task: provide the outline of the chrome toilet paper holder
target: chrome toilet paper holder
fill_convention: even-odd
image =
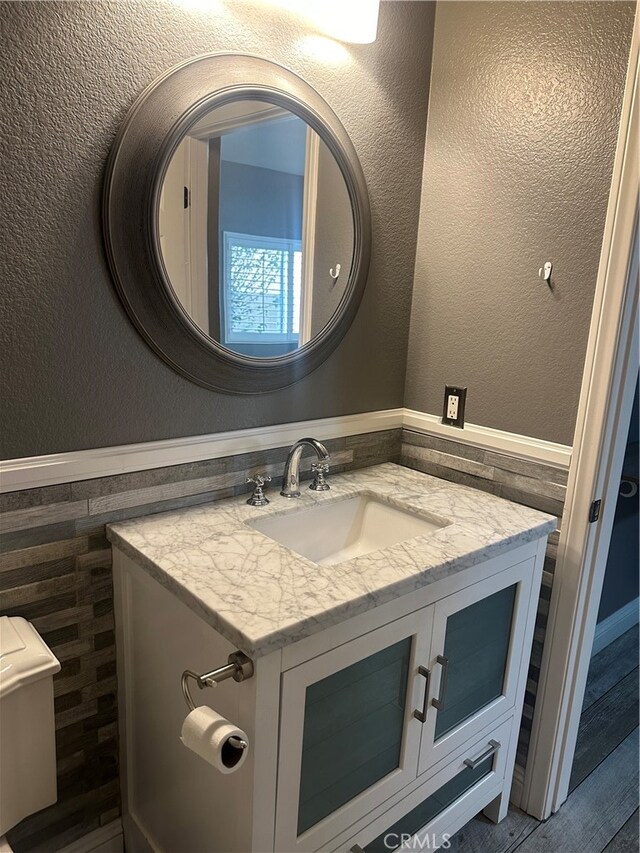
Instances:
[[[252,677],[254,673],[254,666],[252,660],[239,650],[229,655],[227,664],[202,674],[198,674],[190,670],[184,670],[181,679],[182,693],[191,712],[196,709],[190,692],[188,680],[193,678],[199,688],[214,687],[222,681],[232,678],[237,682],[241,682]]]

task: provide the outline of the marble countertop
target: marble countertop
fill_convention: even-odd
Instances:
[[[268,494],[270,505],[259,508],[247,506],[245,496],[109,525],[108,539],[232,643],[252,657],[263,655],[527,542],[546,536],[556,528],[556,519],[538,511],[392,463],[384,464],[330,477],[331,491],[313,492],[303,486],[301,498],[293,501],[280,496],[274,488]],[[420,515],[440,517],[451,522],[429,533],[336,565],[321,566],[286,548],[247,524],[270,515],[296,512],[320,504],[349,497],[362,492],[374,493],[377,498],[405,506]]]

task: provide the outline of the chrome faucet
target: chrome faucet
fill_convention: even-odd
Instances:
[[[286,461],[283,476],[281,495],[290,498],[300,497],[299,484],[299,473],[301,456],[306,446],[314,450],[321,465],[314,468],[316,476],[310,488],[317,490],[325,490],[329,488],[324,479],[324,474],[328,472],[329,454],[325,446],[317,440],[307,437],[297,441],[291,448]],[[321,466],[320,478],[318,476],[318,470]]]

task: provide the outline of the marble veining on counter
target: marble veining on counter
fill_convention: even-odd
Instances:
[[[247,506],[245,496],[113,524],[107,530],[111,541],[231,642],[251,656],[265,654],[527,542],[547,535],[556,528],[556,519],[538,511],[391,463],[330,477],[331,491],[313,492],[303,486],[301,498],[292,501],[277,494],[276,488],[269,491],[270,505],[259,508]],[[319,566],[247,525],[268,515],[296,512],[322,503],[344,499],[363,492],[373,493],[378,499],[400,504],[425,517],[436,516],[451,522],[435,531],[336,565]]]

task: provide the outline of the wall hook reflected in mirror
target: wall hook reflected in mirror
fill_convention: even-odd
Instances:
[[[330,268],[329,273],[334,282],[337,281],[341,271],[341,266],[339,262],[338,265],[337,263],[334,270],[334,268]]]

